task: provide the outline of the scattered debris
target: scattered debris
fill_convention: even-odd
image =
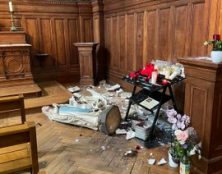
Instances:
[[[159,160],[161,161],[158,161],[157,165],[163,165],[167,163],[167,161],[163,158],[161,159]]]
[[[135,149],[138,151],[139,150],[143,149],[143,147],[139,145],[136,145]]]
[[[79,142],[79,139],[75,139],[75,142]]]
[[[124,154],[124,156],[131,157],[132,157],[137,155],[137,151],[135,150],[134,150],[130,149],[132,150],[127,150]]]
[[[121,87],[119,86],[121,85],[117,84],[110,87],[107,87],[106,90],[109,91],[114,91],[119,89]]]
[[[119,135],[127,134],[127,131],[124,129],[117,129],[115,133]]]
[[[150,158],[147,160],[149,165],[154,165],[156,161],[154,158]]]
[[[135,137],[135,132],[133,130],[129,130],[131,131],[128,131],[126,136],[126,140],[129,140]]]
[[[72,93],[79,92],[80,90],[81,89],[77,86],[73,86],[75,87],[69,87],[68,90],[69,91]]]
[[[106,149],[106,147],[105,146],[101,146],[101,148],[104,152]]]

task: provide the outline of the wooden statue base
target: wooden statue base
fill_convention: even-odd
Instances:
[[[23,94],[25,98],[38,97],[40,97],[42,93],[41,88],[36,84],[30,84],[26,85],[28,84],[24,85],[14,86],[8,87],[4,87],[0,88],[0,97],[4,96],[13,95]]]

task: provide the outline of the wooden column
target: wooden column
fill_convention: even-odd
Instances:
[[[98,43],[98,45],[96,49],[96,69],[95,76],[96,82],[98,82],[106,78],[105,76],[105,72],[107,68],[107,62],[104,55],[104,16],[103,7],[104,9],[103,0],[92,0],[92,4],[93,20],[93,32],[94,42]]]
[[[95,81],[94,76],[95,78],[95,73],[96,69],[95,64],[95,51],[97,43],[91,42],[88,42],[84,43],[74,43],[74,45],[78,47],[79,56],[80,72],[80,84],[83,85],[94,85]]]
[[[185,96],[185,103],[184,110],[187,115],[191,116],[191,122],[193,126],[197,131],[201,139],[202,143],[202,156],[203,156],[201,160],[195,159],[192,164],[193,166],[192,170],[194,174],[211,174],[219,172],[219,174],[222,170],[222,137],[221,133],[222,127],[222,64],[215,64],[208,60],[200,60],[193,58],[182,58],[178,61],[183,64],[185,68],[186,79]]]

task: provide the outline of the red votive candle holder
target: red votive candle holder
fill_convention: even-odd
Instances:
[[[213,40],[220,40],[220,35],[218,34],[214,34],[213,36]]]

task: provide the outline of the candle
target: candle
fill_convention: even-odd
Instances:
[[[220,40],[220,35],[218,34],[214,34],[213,36],[213,40]]]
[[[158,74],[157,70],[154,70],[152,73],[151,79],[151,83],[154,84],[156,83]]]
[[[9,1],[9,11],[12,12],[13,12],[13,8],[12,1]]]

